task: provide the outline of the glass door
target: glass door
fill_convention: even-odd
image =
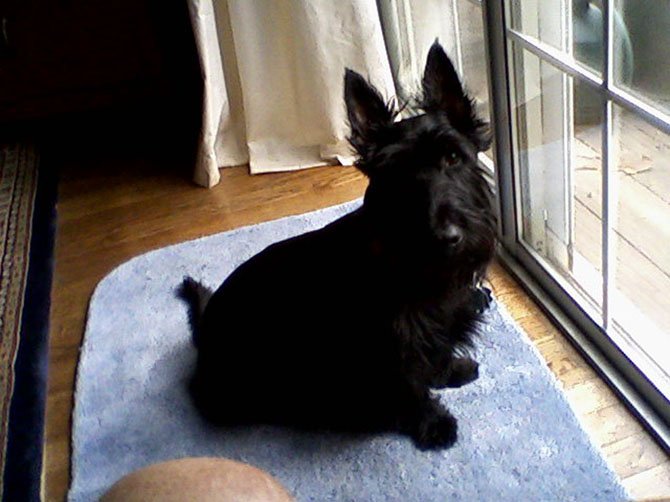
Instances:
[[[556,308],[586,353],[601,364],[611,381],[633,400],[640,415],[647,415],[663,436],[670,421],[670,184],[670,56],[670,8],[654,0],[507,0],[485,3],[497,146],[496,155],[503,246],[510,262],[526,273],[540,299]]]

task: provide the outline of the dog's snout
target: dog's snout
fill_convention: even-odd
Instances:
[[[440,238],[444,243],[450,246],[454,247],[458,245],[462,242],[463,238],[463,232],[458,226],[453,224],[449,224],[441,233]]]

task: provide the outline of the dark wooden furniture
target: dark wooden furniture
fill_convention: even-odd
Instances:
[[[3,0],[0,4],[0,123],[36,119],[122,106],[150,105],[175,93],[175,75],[184,75],[183,66],[188,66],[190,79],[197,73],[197,58],[194,51],[185,2],[174,0]]]

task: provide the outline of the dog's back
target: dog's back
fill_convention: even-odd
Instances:
[[[212,296],[194,328],[198,333],[198,365],[193,387],[198,403],[213,419],[223,421],[280,421],[292,423],[341,422],[353,417],[335,417],[343,399],[356,400],[354,389],[358,389],[362,406],[373,388],[388,383],[381,380],[399,361],[391,361],[392,354],[398,353],[386,335],[388,328],[385,297],[389,294],[383,284],[390,277],[383,277],[365,235],[360,212],[355,212],[322,229],[272,245],[239,267]],[[195,287],[192,280],[186,280],[183,289],[189,289],[193,313],[197,311]]]

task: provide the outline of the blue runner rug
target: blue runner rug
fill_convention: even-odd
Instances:
[[[0,492],[4,501],[40,501],[47,381],[48,327],[56,218],[56,182],[54,173],[39,166],[39,155],[31,144],[15,143],[0,145],[0,468],[2,472]]]
[[[459,421],[459,440],[452,449],[434,452],[419,452],[408,438],[393,434],[362,436],[302,432],[271,426],[219,428],[206,423],[194,410],[186,389],[195,361],[195,349],[191,346],[186,307],[174,294],[184,275],[192,275],[214,288],[239,264],[272,242],[319,227],[354,208],[357,203],[349,204],[240,229],[173,246],[142,255],[122,265],[103,280],[92,297],[78,372],[73,429],[73,477],[69,498],[74,501],[92,501],[125,474],[154,462],[189,456],[221,456],[243,461],[269,471],[301,501],[325,501],[565,500],[612,501],[627,499],[624,489],[579,424],[552,374],[526,335],[521,332],[501,306],[494,302],[489,310],[477,346],[481,375],[475,383],[439,392]],[[259,398],[274,391],[271,382],[259,391]]]

